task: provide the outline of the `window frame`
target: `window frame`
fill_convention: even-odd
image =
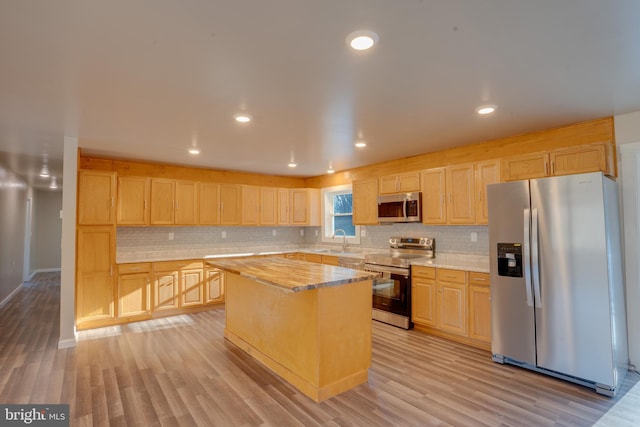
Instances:
[[[351,184],[347,184],[337,186],[321,188],[322,212],[321,239],[322,243],[338,243],[342,244],[343,240],[342,236],[333,237],[333,219],[334,215],[333,210],[333,196],[340,194],[353,194]],[[360,244],[360,225],[354,225],[355,229],[355,236],[347,236],[346,240],[347,244]]]

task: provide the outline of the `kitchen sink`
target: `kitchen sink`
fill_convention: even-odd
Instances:
[[[312,250],[313,252],[318,253],[359,253],[363,251],[361,249],[353,248],[347,248],[346,250],[338,249],[316,249]]]

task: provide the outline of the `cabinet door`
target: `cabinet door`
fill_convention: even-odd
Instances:
[[[438,326],[441,330],[466,336],[467,334],[467,325],[466,304],[467,300],[466,293],[466,286],[463,284],[444,282],[437,282],[437,322]]]
[[[215,183],[200,183],[199,200],[199,223],[202,225],[216,225],[220,224],[220,207],[219,184]]]
[[[279,188],[277,192],[278,205],[277,218],[277,225],[290,225],[290,205],[289,207],[290,198],[289,189],[283,188]]]
[[[241,216],[241,203],[240,186],[235,184],[220,184],[220,225],[236,225],[240,224]]]
[[[77,234],[77,249],[76,318],[78,326],[82,327],[84,323],[93,322],[94,326],[101,326],[97,322],[104,322],[104,326],[115,319],[115,294],[113,273],[115,253],[115,231],[113,226],[104,226],[100,227],[78,227]]]
[[[294,189],[290,190],[291,225],[320,225],[319,198],[319,189]]]
[[[402,174],[398,175],[398,192],[413,192],[420,191],[421,188],[420,175],[419,171],[414,173],[410,173]]]
[[[384,176],[379,178],[379,194],[385,194],[394,193],[398,192],[398,181],[396,175],[390,175],[388,176]]]
[[[559,150],[555,150],[550,153],[551,167],[551,175],[565,175],[601,171],[608,175],[612,174],[611,173],[607,156],[606,148],[604,144],[596,144]]]
[[[165,272],[153,272],[153,310],[156,311],[178,308],[178,298],[179,280],[178,271],[169,271]]]
[[[492,161],[478,162],[475,166],[475,183],[476,205],[476,224],[488,224],[488,218],[487,185],[500,182],[500,160],[490,160]]]
[[[547,153],[536,153],[527,155],[510,157],[502,160],[501,165],[502,175],[503,173],[502,181],[508,181],[539,178],[549,176],[549,157]]]
[[[174,223],[180,225],[196,225],[198,222],[197,213],[198,215],[198,191],[199,187],[197,182],[185,181],[177,181],[175,185],[175,204]]]
[[[260,187],[259,208],[259,225],[276,225],[277,221],[277,189],[272,187]]]
[[[118,318],[135,319],[149,317],[150,313],[150,289],[151,275],[148,273],[123,274],[119,275],[118,280],[117,294],[118,304]]]
[[[446,206],[445,202],[446,178],[446,168],[435,168],[427,170],[421,172],[422,189],[422,222],[425,224],[446,224]]]
[[[224,302],[224,274],[221,270],[214,268],[207,268],[205,271],[205,293],[204,300],[205,304]]]
[[[377,199],[378,193],[378,179],[369,179],[367,180],[354,181],[352,185],[353,215],[353,223],[356,225],[361,225],[378,224],[378,219]]]
[[[448,198],[446,212],[448,224],[472,224],[475,222],[474,171],[473,164],[459,165],[447,167],[446,174],[446,190]]]
[[[489,287],[485,286],[475,286],[473,285],[469,287],[469,309],[470,325],[469,334],[470,338],[489,343],[491,342],[491,314],[490,291]]]
[[[241,185],[242,214],[241,225],[258,225],[259,213],[259,188],[253,186]]]
[[[149,178],[137,177],[118,177],[117,204],[117,225],[149,225],[149,210],[150,184]]]
[[[180,303],[182,307],[186,307],[198,305],[202,305],[204,303],[203,268],[194,268],[192,269],[182,269],[180,272],[180,289],[181,299]]]
[[[412,322],[429,326],[436,326],[436,289],[435,280],[424,278],[416,277],[412,279]]]
[[[175,180],[157,179],[151,179],[151,190],[150,203],[151,205],[150,220],[151,225],[173,225],[175,221],[174,209],[175,210]]]
[[[78,219],[77,221],[79,225],[110,225],[115,224],[115,205],[116,183],[116,172],[111,172],[84,170],[78,171],[78,195],[77,199],[78,207]]]

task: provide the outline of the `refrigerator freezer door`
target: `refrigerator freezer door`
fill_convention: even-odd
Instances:
[[[490,257],[492,328],[492,354],[535,365],[535,328],[534,311],[531,295],[532,291],[525,278],[529,274],[526,270],[529,263],[527,258],[528,248],[524,244],[529,240],[525,233],[529,226],[530,214],[525,216],[525,211],[529,209],[529,190],[528,181],[517,181],[507,183],[488,185]],[[522,277],[503,276],[499,274],[498,263],[498,243],[523,245],[523,260],[524,270]]]
[[[537,363],[539,367],[603,384],[613,384],[613,372],[611,324],[604,209],[603,178],[600,173],[538,179],[530,181],[531,207],[538,212],[538,241],[541,307],[536,308],[536,329]]]

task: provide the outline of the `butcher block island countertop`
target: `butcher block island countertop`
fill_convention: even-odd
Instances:
[[[371,361],[372,295],[372,281],[374,273],[281,258],[218,259],[207,260],[208,264],[225,272],[226,295],[225,300],[226,320],[225,337],[315,401],[320,402],[367,381]]]

